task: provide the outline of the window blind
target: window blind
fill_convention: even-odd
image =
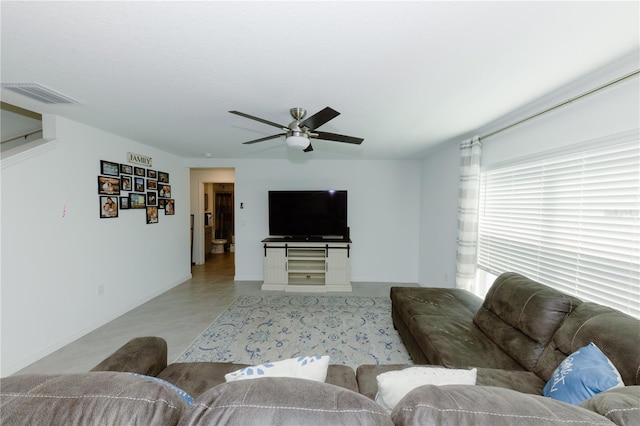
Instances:
[[[640,318],[640,142],[636,135],[633,140],[586,149],[582,151],[488,170],[482,173],[479,206],[478,245],[478,268],[493,274],[514,271],[587,301],[597,302]]]

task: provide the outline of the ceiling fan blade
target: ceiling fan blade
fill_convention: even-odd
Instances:
[[[242,143],[244,144],[251,144],[268,140],[277,138],[281,136],[286,136],[286,133],[280,133],[282,134],[278,134],[261,138],[245,142]]]
[[[288,129],[288,127],[257,117],[237,111],[229,111],[230,113],[238,115],[247,118],[261,122],[265,124],[270,125],[276,127],[280,129]]]
[[[310,152],[314,150],[311,143],[309,143],[308,147],[303,150],[303,152]]]
[[[300,127],[306,127],[311,130],[313,130],[321,126],[341,114],[329,107],[327,107],[312,116],[306,119],[300,123]]]
[[[340,142],[355,144],[361,144],[365,139],[360,138],[331,133],[325,132],[321,132],[316,132],[317,136],[315,137],[318,139]]]

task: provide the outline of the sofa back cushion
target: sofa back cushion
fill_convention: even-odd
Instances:
[[[534,371],[540,357],[556,331],[569,314],[582,302],[578,299],[570,296],[515,273],[510,272],[499,275],[488,292],[481,307],[474,317],[474,323],[498,346],[529,371]]]
[[[0,400],[2,425],[78,425],[85,424],[108,425],[142,424],[149,425],[173,425],[177,424],[186,406],[183,398],[170,387],[126,373],[116,372],[93,372],[89,373],[60,375],[47,375],[35,374],[11,376],[0,380]]]
[[[198,397],[187,409],[179,424],[180,426],[211,425],[241,426],[283,425],[376,425],[393,426],[390,417],[378,404],[363,395],[338,386],[299,378],[268,377],[251,380],[244,380],[224,383],[209,390]]]
[[[614,425],[603,417],[591,411],[536,395],[532,395],[498,387],[454,385],[442,386],[425,385],[410,392],[395,408],[391,415],[395,425],[403,425],[510,426],[568,425],[611,426]]]
[[[569,355],[592,342],[604,353],[617,369],[626,385],[640,385],[640,320],[632,317],[614,309],[590,302],[584,302],[571,313],[554,335],[550,343],[543,353],[535,370],[536,374],[544,380],[549,380],[551,376],[560,363]]]

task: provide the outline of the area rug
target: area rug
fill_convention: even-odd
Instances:
[[[206,329],[175,362],[229,362],[253,365],[306,355],[330,355],[330,363],[348,365],[354,368],[362,364],[413,363],[391,321],[391,301],[385,297],[318,296],[303,295],[269,295],[265,296],[240,296]]]

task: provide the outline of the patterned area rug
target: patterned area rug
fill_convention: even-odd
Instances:
[[[392,323],[390,299],[383,297],[316,296],[302,295],[270,295],[266,296],[242,296],[235,300],[192,344],[175,362],[197,362],[204,361],[241,363],[253,365],[306,355],[330,355],[330,363],[348,365],[354,368],[362,364],[413,363]]]

